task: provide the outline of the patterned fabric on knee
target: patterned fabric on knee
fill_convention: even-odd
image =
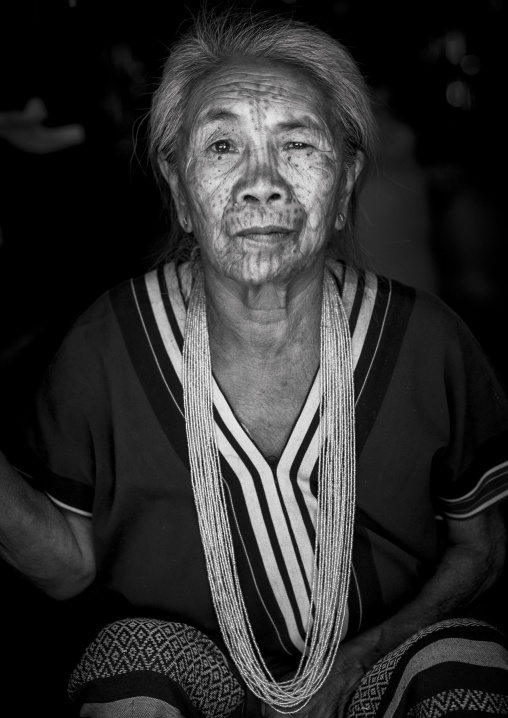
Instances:
[[[111,624],[104,628],[88,648],[70,678],[68,686],[68,695],[72,701],[80,703],[105,703],[141,696],[147,696],[164,701],[178,710],[187,718],[227,718],[243,703],[245,696],[244,690],[231,671],[224,655],[211,640],[199,631],[184,624],[148,619],[125,619]]]
[[[364,677],[353,697],[346,718],[439,718],[450,713],[461,715],[468,712],[477,714],[508,715],[508,652],[504,644],[505,637],[497,629],[482,622],[466,619],[451,619],[430,626],[414,635],[403,644],[380,660]]]
[[[145,696],[140,696],[104,703],[86,703],[81,707],[80,714],[80,718],[185,718],[178,709],[161,700]]]

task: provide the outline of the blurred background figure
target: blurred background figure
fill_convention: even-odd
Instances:
[[[82,143],[85,138],[84,131],[81,125],[74,124],[57,127],[48,127],[43,124],[48,118],[47,108],[41,98],[33,97],[28,100],[26,106],[21,110],[7,111],[0,113],[0,137],[16,148],[29,153],[40,154],[46,154],[69,148]]]

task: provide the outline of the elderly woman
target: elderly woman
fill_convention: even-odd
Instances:
[[[150,151],[166,197],[173,201],[173,242],[158,268],[103,295],[70,331],[44,379],[29,437],[32,457],[24,468],[34,489],[5,464],[1,541],[6,559],[49,594],[62,600],[95,583],[125,600],[121,615],[104,626],[71,676],[69,691],[84,716],[168,716],[173,718],[294,715],[306,717],[410,715],[436,716],[459,710],[505,714],[508,709],[508,656],[497,629],[467,616],[468,606],[496,581],[504,562],[504,528],[496,504],[507,495],[507,404],[491,367],[461,321],[435,298],[355,268],[353,241],[355,198],[373,157],[373,128],[367,91],[358,69],[343,46],[317,29],[290,20],[205,16],[174,46],[153,101]]]

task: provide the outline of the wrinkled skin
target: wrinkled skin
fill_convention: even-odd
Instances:
[[[346,216],[349,197],[361,165],[361,158],[347,171],[342,162],[341,137],[321,92],[304,74],[281,64],[264,64],[246,65],[238,63],[223,66],[198,85],[191,98],[179,150],[179,171],[173,175],[162,165],[171,187],[182,226],[188,231],[193,231],[201,248],[205,270],[210,268],[218,275],[246,285],[259,285],[269,282],[286,282],[303,272],[311,272],[322,259],[334,227],[341,229],[343,221],[338,218],[339,212]],[[273,230],[262,233],[248,233],[251,228],[269,228]]]

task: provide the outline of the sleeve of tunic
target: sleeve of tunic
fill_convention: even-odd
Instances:
[[[28,475],[30,483],[48,495],[58,506],[92,518],[96,555],[98,584],[123,596],[129,603],[150,615],[167,616],[195,626],[213,637],[220,635],[211,597],[190,479],[184,456],[175,449],[175,436],[185,428],[183,417],[174,405],[151,349],[133,291],[134,280],[120,285],[101,297],[75,324],[64,339],[46,374],[36,400],[33,415],[28,422],[27,451],[18,468]],[[163,407],[167,421],[163,428],[157,408]],[[146,283],[142,276],[138,284],[139,294]],[[152,310],[145,296],[146,314]]]
[[[448,445],[436,453],[432,475],[433,488],[439,511],[450,519],[467,519],[508,497],[508,401],[504,390],[490,362],[475,339],[459,317],[450,312],[448,330],[443,338],[444,356],[444,368],[443,381],[448,404],[449,438]]]
[[[108,374],[115,368],[108,365],[108,358],[113,354],[111,345],[115,337],[114,319],[106,295],[83,315],[69,331],[47,370],[28,421],[26,434],[27,452],[21,470],[35,487],[45,492],[60,507],[91,517],[98,464],[108,457],[108,444],[112,435],[112,425],[108,404]]]

